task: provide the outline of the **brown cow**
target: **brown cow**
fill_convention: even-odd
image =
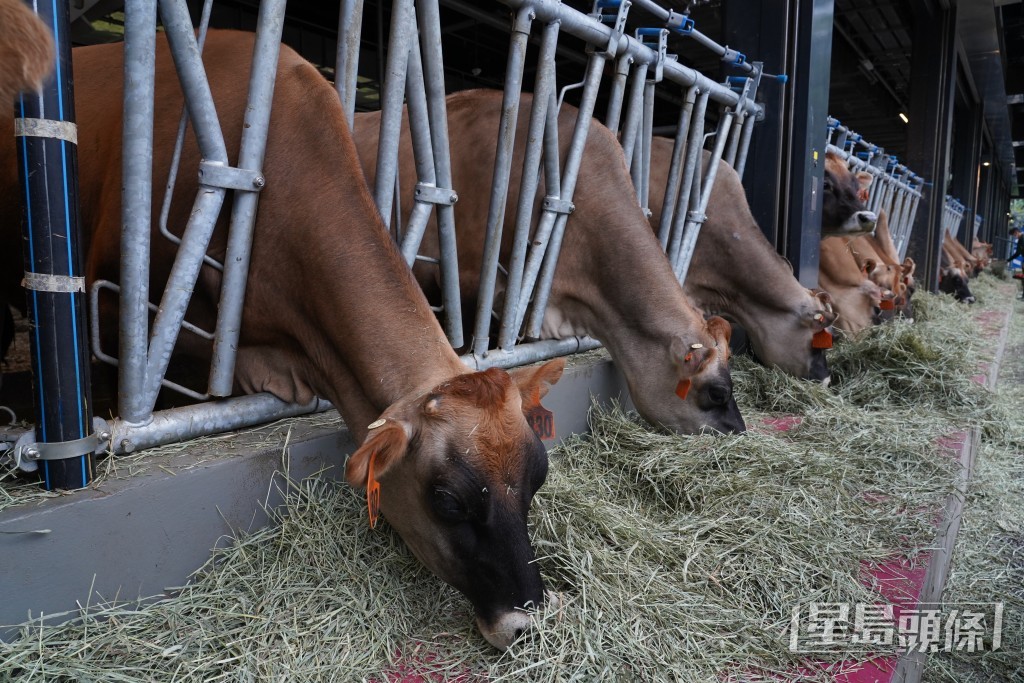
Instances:
[[[839,315],[834,326],[848,334],[853,335],[877,322],[878,311],[883,297],[883,291],[868,277],[875,264],[865,264],[864,268],[858,265],[852,252],[847,238],[833,236],[822,239],[820,247],[819,285],[831,295],[834,307]]]
[[[838,155],[829,150],[825,156],[823,204],[821,227],[821,236],[838,235],[850,236],[872,232],[877,218],[873,212],[866,210],[864,202],[867,198],[867,191],[872,181],[872,175],[864,171],[851,173],[847,163]]]
[[[960,243],[947,230],[943,234],[939,288],[942,292],[952,294],[959,301],[970,304],[975,302],[976,300],[968,285],[968,280],[974,269],[974,259]]]
[[[54,44],[50,30],[21,0],[0,0],[0,118],[9,118],[13,110],[12,103],[18,92],[40,89],[43,81],[51,72],[55,55]]]
[[[812,336],[829,326],[835,318],[826,294],[811,292],[797,281],[788,262],[777,254],[762,233],[750,211],[740,179],[731,166],[721,161],[707,210],[707,219],[700,230],[685,285],[685,292],[695,304],[705,310],[719,312],[734,319],[746,330],[758,358],[795,376],[822,381],[829,377],[824,349],[814,347]],[[660,223],[671,155],[674,142],[670,139],[654,137],[651,149],[650,198],[651,224],[656,229]],[[704,168],[710,155],[705,151]]]
[[[473,373],[454,354],[420,290],[390,238],[363,183],[356,154],[337,95],[312,65],[282,46],[264,169],[267,184],[260,199],[236,370],[237,387],[244,392],[268,391],[286,401],[306,402],[315,395],[331,399],[362,446],[349,458],[345,477],[355,487],[377,489],[380,510],[425,566],[471,599],[480,629],[492,645],[504,649],[531,621],[522,608],[542,603],[543,585],[526,530],[530,500],[546,478],[546,451],[523,415],[561,375],[562,360],[509,373],[499,369]],[[123,54],[119,44],[75,49],[82,218],[89,234],[87,279],[118,278],[121,216],[121,139]],[[210,31],[203,56],[229,151],[238,153],[253,42],[252,34]],[[162,37],[158,39],[153,202],[159,207],[183,102],[167,45]],[[18,249],[14,137],[8,122],[0,124],[0,253]],[[210,330],[220,294],[221,274],[205,266],[196,284],[188,319]],[[195,171],[180,174],[169,225],[182,230],[199,187]],[[151,280],[158,289],[166,279],[176,248],[158,235],[154,221]],[[209,358],[209,343],[182,334],[183,353]],[[208,253],[224,259],[227,216],[223,216]],[[195,170],[200,158],[193,136],[188,137],[181,167]],[[3,272],[2,294],[17,289],[18,272]],[[105,327],[117,320],[109,305],[100,316]]]
[[[871,261],[875,264],[869,276],[885,293],[887,289],[895,295],[891,298],[882,298],[882,318],[886,319],[895,315],[911,318],[910,297],[913,292],[913,279],[914,261],[909,258],[900,263],[888,229],[887,213],[883,210],[879,213],[874,234],[859,236],[851,241],[851,249],[858,264],[865,269]],[[891,301],[892,308],[886,304]]]
[[[609,130],[595,121],[591,125],[574,200],[576,208],[567,221],[562,248],[541,335],[546,338],[588,334],[603,342],[626,377],[632,399],[641,415],[649,421],[682,432],[695,432],[706,426],[725,432],[743,431],[744,425],[734,401],[728,363],[730,326],[721,317],[706,321],[687,299],[637,203],[619,143]],[[446,101],[452,138],[453,184],[461,196],[455,208],[462,296],[473,297],[477,290],[490,193],[488,188],[494,162],[502,98],[501,91],[476,90],[451,94]],[[375,177],[379,113],[356,115],[355,138],[368,180]],[[524,154],[520,144],[514,156],[501,259],[507,265]],[[416,178],[408,125],[403,128],[400,149],[402,178]],[[430,299],[440,300],[436,267],[413,269]],[[561,144],[566,148],[578,110],[564,104],[559,115]],[[518,122],[517,140],[526,138],[531,97],[524,94]],[[420,253],[437,256],[436,230],[429,226]],[[407,215],[412,206],[413,182],[403,182],[402,209]],[[498,291],[503,292],[504,282],[499,277]]]

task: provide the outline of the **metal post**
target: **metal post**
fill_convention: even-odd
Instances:
[[[236,191],[227,241],[208,392],[214,396],[227,396],[232,394],[236,353],[241,329],[241,322],[258,200],[258,192],[263,186],[258,184],[248,191]],[[255,172],[260,180],[265,154],[284,18],[286,0],[265,0],[260,5],[247,99],[237,167]]]
[[[908,241],[908,252],[917,264],[917,274],[926,290],[937,290],[942,240],[941,220],[944,203],[945,182],[949,175],[952,110],[956,76],[956,5],[944,8],[923,0],[917,0],[911,3],[915,21],[911,62],[911,82],[919,85],[911,93],[906,164],[923,176],[928,188]]]
[[[24,239],[25,285],[28,295],[33,386],[37,418],[36,445],[27,457],[40,459],[45,489],[75,489],[87,486],[94,475],[93,454],[99,441],[93,433],[81,229],[79,217],[77,147],[68,3],[40,3],[35,7],[41,20],[52,30],[56,47],[56,68],[39,93],[22,95],[15,116],[19,174],[25,208]]]
[[[785,252],[800,283],[809,288],[817,286],[825,155],[825,139],[834,11],[833,0],[801,0],[795,11],[794,59],[789,70],[800,87],[791,91],[788,109],[791,125],[789,157],[788,218],[784,240],[786,247]]]
[[[353,124],[356,97],[359,55],[364,0],[341,0],[340,7],[335,73],[335,87],[341,101],[350,129]]]
[[[614,76],[612,80],[607,109],[605,124],[613,133],[618,134],[623,101],[627,79],[633,60],[631,54],[625,53],[617,57]]]
[[[633,149],[640,129],[640,123],[643,110],[643,100],[645,80],[649,64],[642,62],[636,62],[630,77],[628,99],[626,106],[626,114],[622,123],[622,136],[621,141],[627,163],[632,172]]]
[[[701,186],[695,183],[694,192],[698,198],[695,209],[688,214],[685,228],[680,256],[675,267],[675,272],[680,283],[685,283],[686,278],[701,227],[706,218],[706,212],[717,173],[718,167],[728,140],[735,114],[731,111],[726,111],[719,122],[718,131],[714,148],[708,161],[708,166]],[[738,130],[734,133],[739,134]]]
[[[477,315],[472,343],[472,352],[482,355],[487,351],[504,217],[518,116],[526,47],[535,13],[533,9],[527,6],[518,10],[515,15],[506,70],[505,85],[491,188],[491,198],[488,213],[483,257],[481,265]]]
[[[389,229],[396,188],[398,148],[400,139],[404,92],[406,87],[407,71],[411,34],[414,30],[413,0],[396,0],[392,7],[392,21],[389,35],[386,74],[382,79],[381,101],[382,105],[376,173],[374,188],[374,198],[385,224]]]
[[[562,184],[559,199],[563,202],[571,202],[574,193],[586,141],[588,135],[603,68],[607,58],[603,54],[595,52],[591,55],[584,78],[584,88],[573,133],[566,156],[562,177]],[[568,213],[560,213],[555,223],[537,282],[529,325],[526,333],[528,337],[539,337],[541,326],[556,268]],[[524,285],[524,292],[532,288]]]
[[[703,91],[699,93],[691,120],[681,186],[678,191],[678,196],[669,237],[668,255],[675,271],[679,262],[682,246],[683,235],[691,205],[692,190],[701,171],[706,109],[709,99],[709,94]]]
[[[419,19],[424,79],[436,180],[438,187],[448,189],[453,187],[445,96],[445,89],[439,9],[437,0],[421,0],[416,4]],[[453,347],[460,348],[464,345],[464,334],[454,214],[454,207],[449,203],[440,203],[436,205],[441,274],[442,302],[445,313],[444,325],[446,334]]]
[[[156,0],[142,0],[125,7],[124,83],[132,85],[125,88],[123,126],[122,209],[122,224],[120,282],[123,292],[120,299],[119,344],[118,411],[122,420],[135,424],[145,423],[151,418],[151,408],[146,405],[144,393],[147,360],[150,240],[152,213],[152,173],[155,70]]]
[[[506,350],[514,344],[519,330],[516,324],[522,317],[519,307],[527,250],[530,240],[530,231],[542,157],[546,122],[548,118],[548,108],[554,106],[555,80],[554,60],[559,30],[559,22],[551,22],[544,26],[538,60],[538,66],[522,173],[512,248],[509,264],[504,304],[499,332],[498,347]],[[557,115],[553,121],[557,129]]]
[[[682,172],[683,153],[686,149],[690,125],[690,121],[697,95],[697,86],[691,86],[687,91],[683,105],[680,110],[680,116],[677,125],[670,165],[664,195],[658,233],[660,243],[663,250],[667,250],[670,230],[675,212],[676,199]]]

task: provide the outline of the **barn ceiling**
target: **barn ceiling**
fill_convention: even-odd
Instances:
[[[950,0],[836,0],[829,113],[875,144],[900,157],[905,153],[908,125],[898,115],[908,113],[912,84],[910,74],[913,27],[912,2]],[[959,0],[958,29],[962,67],[960,78],[963,89],[983,102],[989,138],[988,153],[1010,173],[1015,184],[1024,169],[1024,14],[1020,0]],[[452,91],[472,87],[502,87],[508,41],[508,10],[496,3],[473,0],[441,0],[447,86]],[[284,39],[331,75],[338,13],[334,1],[291,1]],[[376,108],[377,75],[383,59],[376,46],[386,42],[391,3],[384,0],[365,0],[360,107]],[[99,42],[118,33],[118,0],[71,0],[74,15],[83,15],[73,34],[77,42]],[[662,5],[680,11],[689,8],[699,30],[720,42],[723,0],[663,0]],[[258,0],[216,0],[212,25],[253,29],[255,24]],[[682,61],[710,75],[720,75],[718,59],[689,39],[673,35],[669,47]],[[561,83],[569,83],[582,77],[583,49],[568,39],[557,57]],[[655,111],[659,124],[671,124],[675,118],[673,93],[669,92]],[[563,3],[588,12],[592,3],[586,0],[567,0]],[[525,82],[531,83],[534,64],[528,61]],[[642,22],[643,12],[634,8],[630,17]],[[198,17],[199,0],[188,0]]]

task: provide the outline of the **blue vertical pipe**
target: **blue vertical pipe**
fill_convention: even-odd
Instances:
[[[78,207],[77,152],[71,66],[71,49],[68,35],[69,7],[65,0],[37,0],[31,3],[43,21],[54,33],[57,55],[56,67],[40,93],[23,95],[15,106],[15,116],[19,118],[17,144],[19,172],[25,210],[24,231],[24,252],[29,315],[31,322],[34,401],[37,418],[36,438],[39,444],[80,440],[92,434],[92,416],[88,350],[86,336],[82,246]],[[91,452],[69,458],[40,461],[46,489],[73,489],[87,486],[95,470]]]

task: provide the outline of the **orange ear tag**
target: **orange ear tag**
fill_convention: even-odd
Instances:
[[[377,453],[375,450],[370,457],[368,466],[367,487],[367,503],[370,528],[374,529],[379,515],[380,493],[380,485],[374,476],[374,461]]]
[[[548,410],[538,403],[537,405],[525,412],[525,416],[530,426],[540,439],[545,440],[552,440],[555,436],[555,428],[552,410]]]
[[[688,378],[679,381],[676,388],[675,393],[681,400],[685,400],[690,389],[691,385],[691,380]]]
[[[817,349],[828,349],[833,347],[833,340],[831,332],[826,328],[815,333],[812,338],[812,348]]]
[[[894,310],[895,306],[893,300],[889,299],[884,299],[880,301],[879,308],[882,310]]]

